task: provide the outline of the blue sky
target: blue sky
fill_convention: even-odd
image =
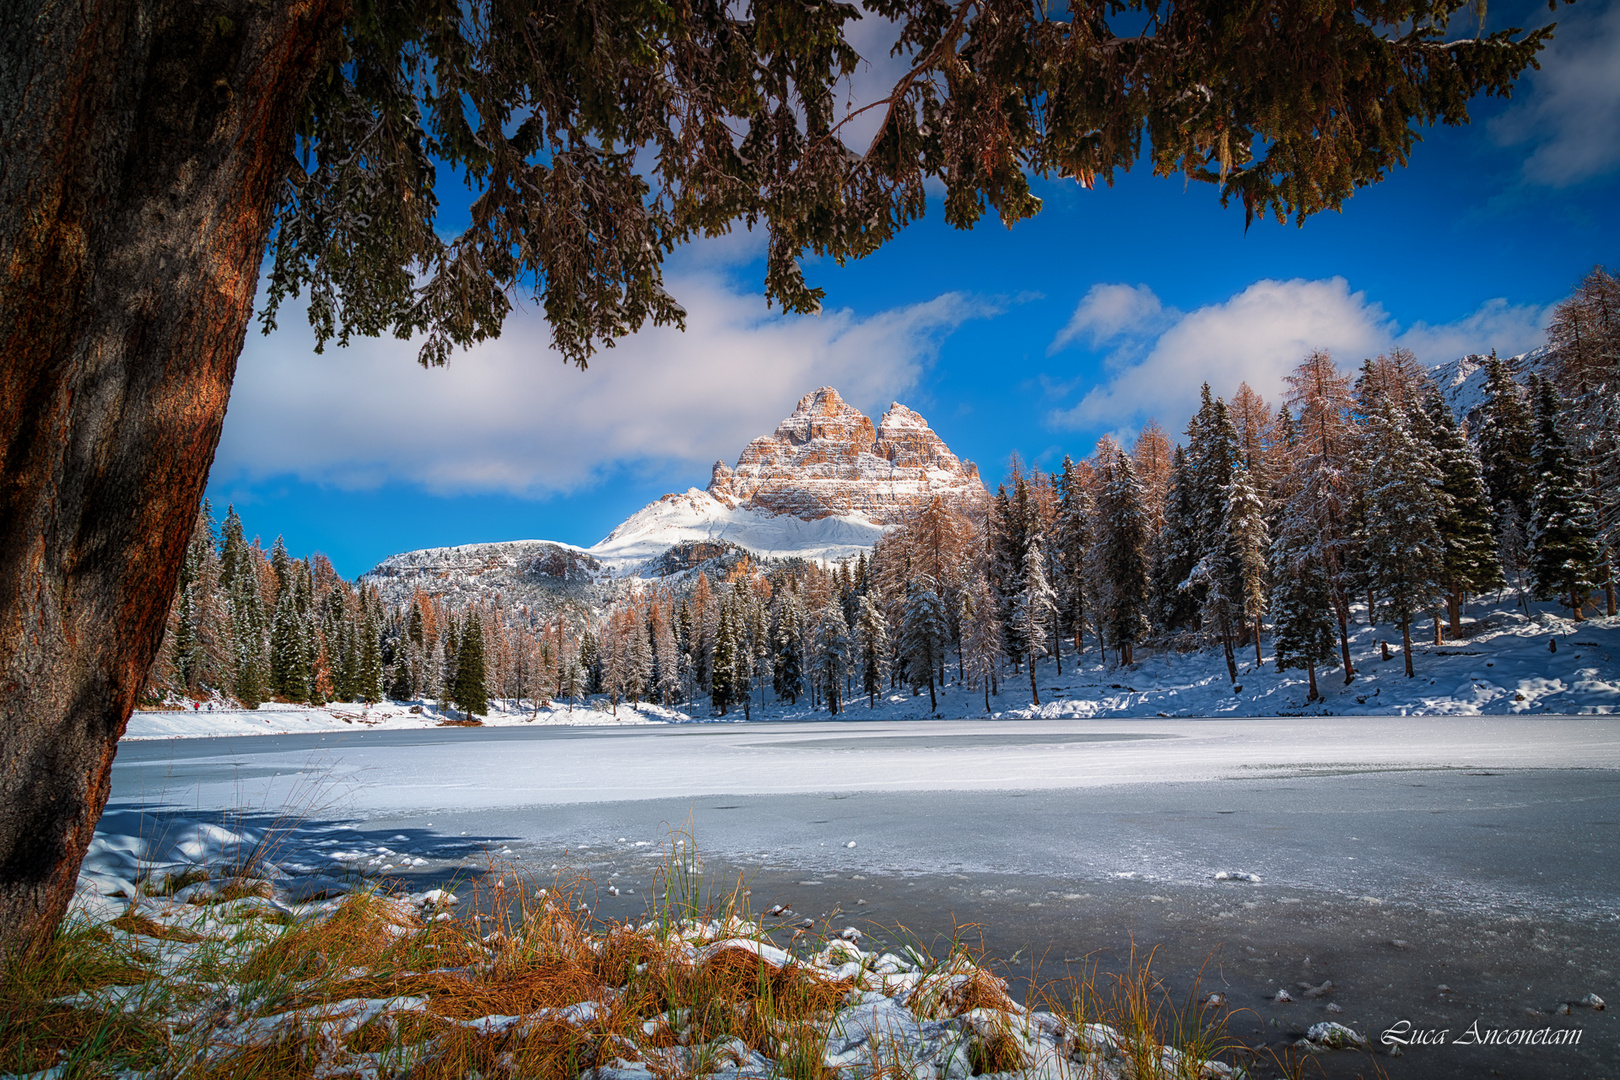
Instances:
[[[1043,213],[1009,231],[990,218],[970,233],[949,229],[934,212],[880,252],[854,265],[811,264],[807,276],[828,292],[821,317],[782,317],[760,295],[762,239],[745,233],[680,251],[667,266],[669,288],[690,310],[688,333],[653,330],[603,353],[584,374],[562,365],[532,307],[517,312],[501,338],[430,372],[415,365],[412,344],[373,340],[315,355],[307,328],[288,310],[274,336],[249,334],[208,491],[220,514],[230,501],[267,545],[279,533],[297,555],[322,550],[349,577],[402,549],[540,537],[588,546],[659,494],[706,484],[714,459],[734,460],[749,438],[770,432],[803,393],[828,384],[875,417],[893,399],[919,410],[959,456],[975,461],[992,488],[1014,452],[1045,467],[1089,452],[1102,433],[1132,434],[1152,415],[1174,434],[1183,428],[1202,379],[1227,396],[1243,378],[1274,402],[1282,375],[1309,347],[1328,347],[1346,368],[1398,342],[1432,364],[1472,351],[1518,352],[1538,344],[1547,313],[1594,264],[1620,265],[1620,0],[1583,1],[1558,13],[1560,36],[1511,102],[1476,101],[1470,128],[1427,130],[1410,167],[1300,228],[1263,221],[1245,231],[1241,209],[1221,210],[1213,188],[1137,172],[1096,191],[1042,182]],[[1524,26],[1549,18],[1544,5],[1492,5],[1490,18]],[[888,75],[880,65],[861,76],[873,88]]]

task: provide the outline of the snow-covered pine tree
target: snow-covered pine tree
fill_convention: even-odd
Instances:
[[[307,664],[307,644],[304,639],[305,621],[298,608],[296,589],[289,580],[289,586],[282,589],[272,617],[270,641],[271,662],[270,671],[271,692],[280,699],[291,702],[305,702],[308,697],[310,674]]]
[[[1247,467],[1235,469],[1227,494],[1227,511],[1223,528],[1235,562],[1232,578],[1238,585],[1235,607],[1253,635],[1257,667],[1264,664],[1261,642],[1262,622],[1266,608],[1269,577],[1268,559],[1271,541],[1267,526],[1267,506]]]
[[[1534,482],[1529,529],[1532,583],[1538,598],[1564,600],[1570,605],[1574,621],[1582,621],[1586,593],[1591,589],[1600,556],[1595,542],[1596,522],[1575,460],[1562,432],[1567,405],[1549,380],[1532,375],[1530,390],[1535,407]]]
[[[990,696],[997,672],[1002,646],[1002,634],[997,613],[996,596],[985,575],[978,574],[963,595],[962,621],[964,628],[964,650],[967,675],[970,680],[978,680],[982,686],[986,713],[990,712]]]
[[[1371,595],[1376,598],[1379,619],[1391,620],[1401,627],[1406,675],[1413,677],[1411,623],[1423,613],[1436,613],[1445,591],[1445,547],[1439,526],[1448,504],[1434,446],[1411,430],[1411,414],[1387,399],[1363,421],[1366,451],[1361,502],[1363,509],[1359,539]]]
[[[1004,485],[999,487],[990,509],[990,548],[988,562],[988,574],[998,600],[998,617],[1002,625],[1004,651],[1018,666],[1027,648],[1015,625],[1016,598],[1023,588],[1022,574],[1028,542],[1025,530],[1030,517],[1027,483],[1016,460],[1014,461],[1014,490],[1010,496]]]
[[[803,616],[796,590],[785,589],[777,610],[773,662],[773,688],[778,699],[787,699],[790,704],[796,704],[798,697],[804,694],[804,662],[803,657],[804,635]]]
[[[1024,586],[1019,594],[1015,615],[1019,623],[1019,635],[1025,642],[1033,705],[1040,706],[1036,667],[1038,657],[1047,655],[1047,626],[1056,610],[1056,595],[1048,580],[1044,538],[1037,533],[1028,546],[1022,575]],[[1126,460],[1122,452],[1120,460]]]
[[[1062,566],[1062,590],[1059,596],[1058,622],[1065,631],[1072,634],[1077,657],[1082,654],[1090,610],[1087,594],[1086,554],[1090,541],[1091,521],[1094,509],[1086,477],[1079,466],[1066,455],[1063,461],[1061,475],[1061,493],[1054,546],[1057,560]]]
[[[1429,436],[1436,454],[1446,501],[1439,525],[1445,548],[1445,579],[1450,630],[1454,637],[1460,633],[1461,611],[1465,596],[1497,588],[1503,583],[1497,543],[1491,529],[1491,508],[1478,455],[1463,436],[1448,404],[1432,384],[1425,395],[1425,408],[1429,421]]]
[[[899,645],[907,680],[915,697],[926,684],[930,695],[931,712],[938,710],[935,683],[936,671],[943,658],[949,634],[946,622],[943,602],[935,588],[935,580],[925,575],[910,584],[902,621]]]
[[[731,603],[720,603],[718,613],[712,655],[710,662],[710,690],[711,704],[720,716],[724,716],[737,696],[734,680],[738,645]]]
[[[381,701],[383,697],[380,618],[376,609],[379,604],[370,598],[375,595],[362,591],[359,617],[357,621],[356,664],[354,698],[369,704]]]
[[[1118,651],[1120,664],[1127,665],[1134,663],[1134,647],[1149,630],[1148,609],[1150,590],[1146,545],[1147,541],[1145,513],[1132,464],[1124,452],[1118,452],[1106,477],[1098,510],[1102,526],[1102,568],[1108,583],[1106,619],[1109,637]]]
[[[1318,554],[1319,533],[1317,520],[1302,512],[1302,506],[1291,502],[1271,551],[1274,580],[1270,603],[1273,631],[1273,655],[1279,673],[1296,667],[1308,671],[1309,701],[1321,699],[1316,677],[1316,666],[1332,659],[1336,643],[1332,599],[1327,575]]]
[[[1197,627],[1199,619],[1198,603],[1193,595],[1178,589],[1179,584],[1188,578],[1199,557],[1195,537],[1197,513],[1194,499],[1195,483],[1184,447],[1178,446],[1173,450],[1164,524],[1150,550],[1153,583],[1153,621],[1166,633],[1175,633]]]
[[[1570,401],[1571,430],[1568,440],[1587,474],[1590,501],[1596,517],[1596,538],[1600,551],[1600,577],[1605,593],[1607,615],[1617,614],[1614,566],[1616,549],[1620,547],[1620,279],[1599,265],[1581,281],[1570,297],[1558,305],[1549,328],[1549,344],[1553,350],[1555,381],[1561,393]]]
[[[861,688],[869,696],[869,709],[875,709],[875,697],[884,690],[888,674],[890,646],[887,622],[878,606],[868,594],[859,597],[859,608],[855,627]]]
[[[648,695],[653,673],[654,659],[652,645],[648,635],[646,623],[639,608],[633,608],[628,612],[627,639],[627,667],[628,681],[626,690],[633,707],[637,706],[642,697]]]
[[[1285,485],[1291,494],[1286,514],[1300,527],[1308,523],[1313,533],[1308,551],[1324,572],[1339,632],[1341,657],[1347,685],[1356,675],[1349,648],[1349,609],[1353,543],[1350,531],[1356,434],[1350,419],[1352,404],[1349,378],[1338,371],[1327,351],[1315,350],[1285,379],[1289,387],[1288,402],[1296,418],[1293,460]]]
[[[667,606],[659,606],[654,609],[659,613],[655,619],[654,646],[658,669],[657,693],[664,706],[673,706],[681,695],[681,660],[676,635],[676,620]]]
[[[482,716],[488,713],[483,629],[479,615],[474,609],[469,613],[459,641],[453,699],[458,709],[472,716]]]
[[[840,604],[834,599],[830,599],[819,612],[813,638],[812,673],[830,714],[841,712],[842,689],[851,662],[851,646],[849,628],[845,622]]]
[[[1528,520],[1532,493],[1532,459],[1535,436],[1532,409],[1524,389],[1514,379],[1506,363],[1492,352],[1485,362],[1486,372],[1485,399],[1476,436],[1486,488],[1497,520],[1497,530],[1510,507],[1521,523]]]

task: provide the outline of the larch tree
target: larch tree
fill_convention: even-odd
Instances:
[[[1294,521],[1294,530],[1310,525],[1312,556],[1325,574],[1339,631],[1341,655],[1346,685],[1354,680],[1355,670],[1349,650],[1349,608],[1352,558],[1351,513],[1354,491],[1353,474],[1356,437],[1350,414],[1352,403],[1349,378],[1339,371],[1326,351],[1316,349],[1285,379],[1289,388],[1288,401],[1296,420],[1292,469],[1286,483],[1292,497],[1286,512]]]
[[[964,649],[968,678],[981,682],[986,713],[991,712],[990,698],[1001,654],[1001,632],[994,593],[985,575],[980,572],[973,580],[963,595],[962,622],[964,626]]]
[[[947,9],[930,0],[876,0],[871,13],[892,22],[907,72],[889,93],[861,109],[878,119],[872,139],[848,146],[837,90],[861,59],[849,41],[859,8],[801,1],[673,6],[566,0],[549,6],[482,0],[451,7],[310,0],[140,0],[72,5],[22,0],[0,14],[0,431],[0,695],[0,943],[43,941],[64,913],[108,787],[112,754],[158,646],[268,254],[267,327],[284,300],[304,292],[318,340],[420,335],[424,363],[498,334],[518,292],[532,296],[552,326],[555,349],[573,363],[647,324],[680,323],[684,311],[662,287],[661,260],[676,244],[744,222],[770,234],[764,287],[770,300],[806,312],[821,300],[799,269],[804,254],[842,261],[870,253],[924,211],[926,184],[942,181],[945,220],[965,228],[991,210],[1010,224],[1037,212],[1032,176],[1108,182],[1136,163],[1209,183],[1248,214],[1305,220],[1408,162],[1421,123],[1464,123],[1473,94],[1507,94],[1552,31],[1446,34],[1466,0],[1401,0],[1372,9],[1294,5],[1233,16],[1213,0],[1150,6],[1143,0],[1052,9],[988,0]],[[438,225],[438,194],[452,178],[474,189],[467,229],[448,237]]]
[[[1581,458],[1596,517],[1607,615],[1617,614],[1614,562],[1620,545],[1620,279],[1599,265],[1582,280],[1571,296],[1557,306],[1547,334],[1555,359],[1555,379],[1561,393],[1570,401],[1572,428],[1568,440]]]
[[[1020,634],[1024,638],[1033,705],[1040,706],[1035,661],[1048,653],[1046,628],[1056,611],[1057,597],[1048,580],[1044,538],[1037,533],[1028,546],[1023,575],[1023,587],[1018,595],[1016,611]]]

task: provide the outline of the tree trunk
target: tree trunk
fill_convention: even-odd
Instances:
[[[29,0],[0,7],[0,356],[0,682],[0,950],[24,949],[49,937],[71,900],[83,856],[106,800],[115,749],[157,648],[218,438],[251,310],[273,205],[291,162],[292,137],[304,91],[337,44],[342,6],[332,0],[90,0],[67,4]]]
[[[1314,661],[1308,661],[1307,665],[1309,684],[1309,691],[1308,702],[1318,700],[1320,696],[1319,694]]]
[[[1253,631],[1254,642],[1256,655],[1256,665],[1257,669],[1264,667],[1261,636],[1262,632],[1262,622],[1260,616],[1256,616]]]
[[[1450,632],[1453,639],[1460,638],[1460,623],[1462,604],[1462,591],[1461,586],[1454,586],[1451,592],[1448,603],[1448,611],[1450,626]]]
[[[1582,611],[1583,603],[1583,598],[1579,588],[1572,588],[1570,595],[1573,621],[1578,622],[1585,621],[1585,617]]]
[[[1438,646],[1444,644],[1441,617],[1438,611],[1434,613],[1433,636],[1433,645]]]
[[[1401,624],[1403,644],[1403,652],[1406,676],[1410,678],[1414,676],[1414,669],[1412,659],[1412,641],[1410,633],[1410,617],[1401,619]]]
[[[931,713],[937,712],[937,702],[935,692],[935,686],[931,671],[930,671],[930,676],[929,687],[930,695]]]
[[[1345,680],[1346,686],[1354,681],[1356,672],[1353,665],[1348,644],[1348,605],[1344,595],[1336,592],[1334,596],[1335,613],[1337,618],[1341,645],[1342,660],[1345,673]]]
[[[1032,704],[1038,707],[1040,704],[1036,677],[1035,662],[1035,654],[1031,651],[1028,665],[1031,689],[1032,691]]]
[[[1224,655],[1229,672],[1229,678],[1231,683],[1235,684],[1237,680],[1237,671],[1231,629],[1231,622],[1229,616],[1223,608],[1221,618],[1221,633]]]
[[[991,712],[990,699],[990,686],[991,680],[987,677],[984,682],[984,694],[985,710],[987,714]]]

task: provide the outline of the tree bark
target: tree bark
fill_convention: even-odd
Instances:
[[[340,39],[341,4],[332,0],[28,0],[0,7],[0,449],[0,948],[14,952],[48,939],[72,898],[81,861],[106,800],[115,748],[157,648],[218,438],[249,317],[274,203],[291,162],[293,133],[305,91]]]
[[[1401,623],[1403,646],[1403,652],[1406,676],[1410,678],[1414,676],[1414,668],[1412,658],[1412,641],[1410,631],[1410,618],[1403,618]]]
[[[1031,651],[1028,665],[1031,689],[1032,691],[1032,704],[1037,707],[1040,705],[1036,676],[1035,663],[1035,654]]]
[[[1253,633],[1256,656],[1256,667],[1258,669],[1264,666],[1261,635],[1262,633],[1262,624],[1260,616],[1256,616],[1254,624]]]

